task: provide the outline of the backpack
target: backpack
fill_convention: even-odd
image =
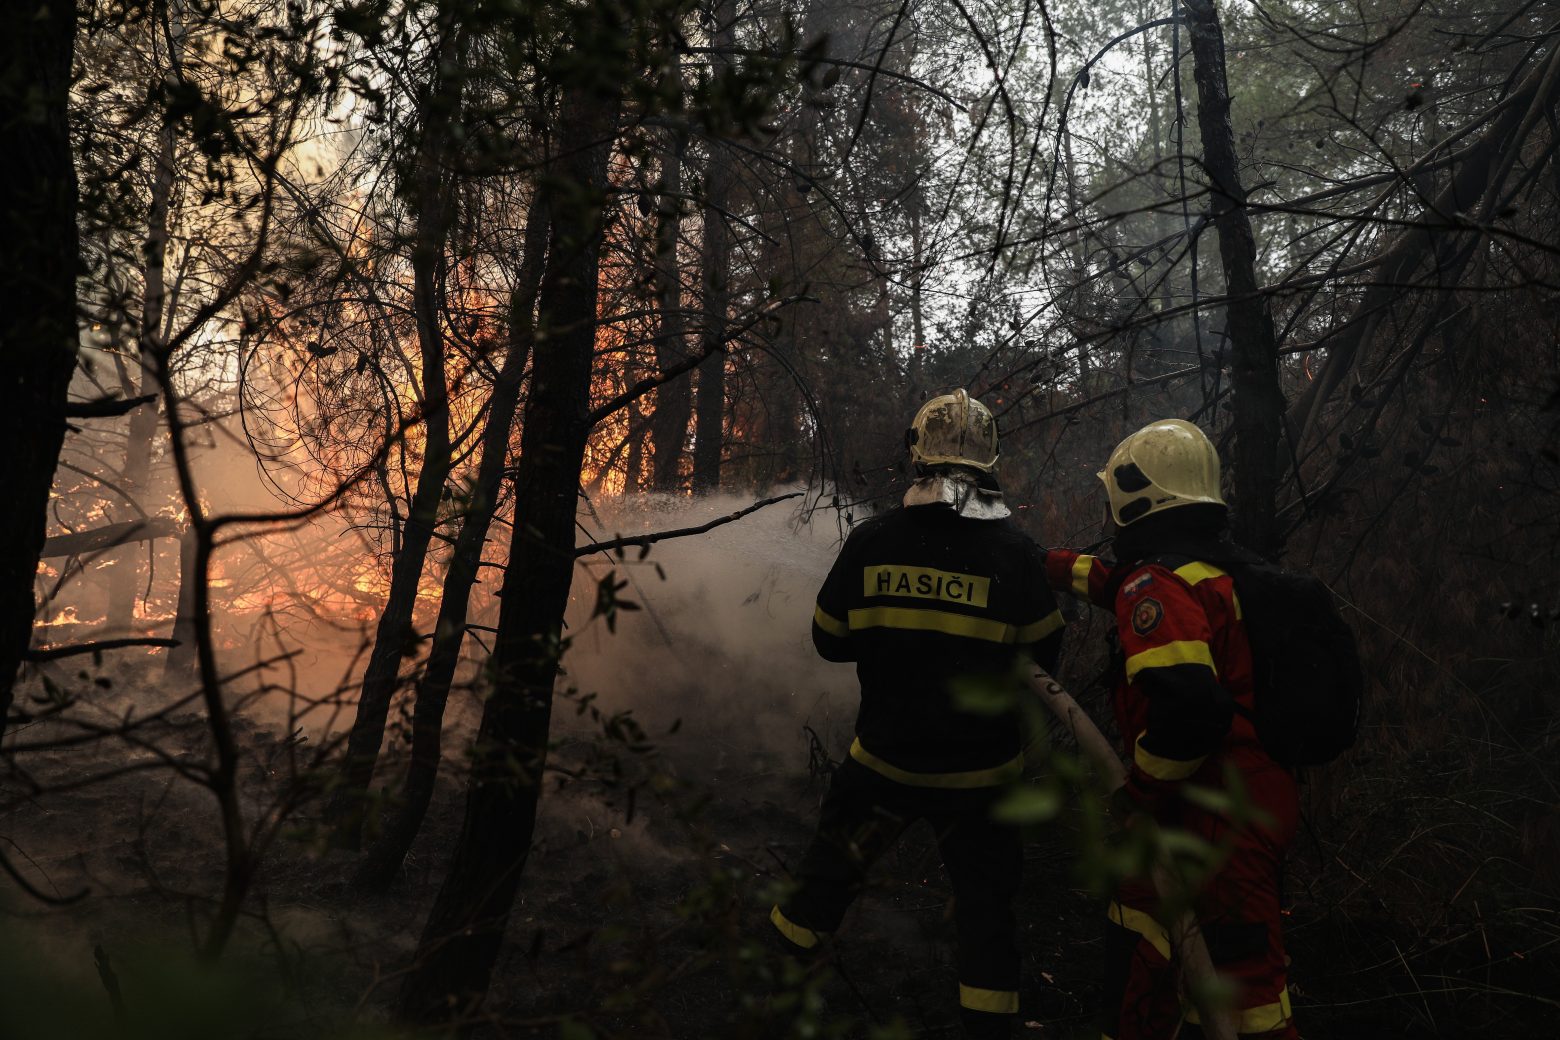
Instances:
[[[1253,658],[1255,691],[1253,721],[1262,746],[1278,763],[1292,768],[1330,763],[1354,745],[1359,730],[1365,685],[1354,633],[1340,615],[1334,594],[1322,580],[1262,563],[1233,563],[1228,569],[1235,582]]]
[[[1354,633],[1340,615],[1335,595],[1321,579],[1281,568],[1232,543],[1224,542],[1214,548],[1204,543],[1193,550],[1154,555],[1144,560],[1175,568],[1194,559],[1223,568],[1233,578],[1253,658],[1254,712],[1236,705],[1236,711],[1252,719],[1261,744],[1276,761],[1289,768],[1322,765],[1336,759],[1355,744],[1360,724],[1365,683]]]

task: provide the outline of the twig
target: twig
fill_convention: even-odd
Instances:
[[[64,414],[67,418],[121,417],[142,405],[156,400],[159,396],[156,392],[131,398],[121,399],[109,396],[87,401],[67,402]]]
[[[621,408],[647,394],[658,387],[695,369],[708,358],[718,353],[723,353],[727,344],[740,338],[762,320],[790,304],[812,301],[813,297],[795,295],[772,300],[761,307],[745,321],[717,337],[708,338],[703,349],[649,377],[640,380],[623,392],[604,402],[589,413],[588,422],[594,426]]]
[[[43,892],[30,883],[16,868],[4,853],[0,850],[0,867],[23,891],[36,900],[51,906],[64,906],[73,904],[88,896],[88,889],[84,888],[77,892],[68,896],[52,896]],[[6,840],[19,849],[15,842],[8,838]]]
[[[723,525],[737,520],[767,506],[804,495],[804,491],[796,491],[756,502],[740,510],[698,526],[635,536],[627,536],[577,547],[573,554],[578,557],[597,552],[611,551],[633,546],[647,548],[650,544],[664,540],[701,534]]]

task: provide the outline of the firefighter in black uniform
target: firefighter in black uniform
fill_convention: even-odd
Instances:
[[[1012,904],[1019,889],[1023,862],[1020,833],[991,819],[990,809],[1003,790],[1022,776],[1022,723],[1016,711],[992,717],[957,708],[952,688],[962,679],[1010,677],[1021,652],[1053,669],[1064,625],[1046,582],[1043,552],[1012,524],[992,472],[997,458],[997,432],[991,412],[960,390],[925,403],[906,435],[918,476],[899,508],[861,523],[849,536],[818,597],[811,634],[825,660],[856,663],[862,693],[855,738],[822,806],[818,830],[799,867],[795,893],[771,910],[771,922],[797,952],[809,951],[838,926],[872,863],[917,819],[931,823],[952,885],[959,950],[959,1004],[970,1037],[1007,1037],[1018,1012],[1019,961]]]

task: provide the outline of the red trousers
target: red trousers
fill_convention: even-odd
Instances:
[[[1269,818],[1265,823],[1234,825],[1224,816],[1182,804],[1160,823],[1184,829],[1229,850],[1226,860],[1193,900],[1199,925],[1218,972],[1238,988],[1234,1004],[1240,1035],[1278,1040],[1299,1040],[1290,1011],[1281,924],[1280,876],[1283,857],[1298,826],[1298,795],[1292,775],[1265,759],[1242,772],[1250,801]],[[1147,879],[1124,883],[1109,909],[1103,1036],[1109,1040],[1164,1040],[1174,1035],[1183,1018],[1194,1028],[1199,1020],[1179,994],[1168,934],[1156,917],[1158,900]],[[1200,1036],[1200,1029],[1186,1028],[1180,1037]]]

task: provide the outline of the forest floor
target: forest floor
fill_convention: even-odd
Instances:
[[[235,945],[240,980],[206,987],[202,1005],[167,966],[202,928],[221,873],[221,844],[209,792],[169,775],[168,764],[202,754],[206,738],[199,716],[173,718],[155,734],[161,752],[116,743],[86,756],[69,749],[23,758],[31,778],[53,791],[35,800],[7,781],[0,833],[13,861],[45,892],[89,894],[71,907],[42,908],[14,891],[4,897],[0,928],[12,932],[9,956],[28,960],[0,989],[5,1037],[89,1036],[111,1006],[92,951],[104,950],[132,1022],[140,1005],[166,999],[209,1016],[210,1028],[159,1035],[340,1036],[350,1024],[378,1021],[409,957],[461,823],[461,794],[455,779],[443,785],[402,875],[389,891],[361,894],[347,883],[353,858],[326,850],[305,814],[282,829],[255,883],[250,918]],[[535,846],[488,1003],[490,1036],[744,1037],[763,1014],[763,964],[775,963],[765,918],[775,889],[806,846],[825,784],[819,745],[799,736],[794,755],[750,742],[731,728],[694,725],[645,754],[613,749],[627,760],[620,779],[550,783]],[[1461,906],[1462,892],[1444,892],[1439,913],[1414,915],[1395,902],[1390,878],[1349,865],[1379,837],[1335,817],[1324,840],[1302,834],[1287,902],[1294,1003],[1308,1038],[1546,1035],[1555,1007],[1558,944],[1537,926],[1555,922],[1555,906]],[[839,1036],[867,1036],[871,1024],[900,1023],[904,1036],[958,1037],[950,894],[930,832],[923,823],[886,856],[840,932],[833,968],[817,969],[817,993]],[[1066,820],[1038,832],[1026,848],[1027,874],[1018,913],[1024,968],[1022,1015],[1026,1037],[1094,1037],[1103,938],[1099,908],[1072,875]],[[238,719],[252,804],[283,776],[291,749],[281,729]],[[599,760],[600,740],[581,730],[562,735],[553,761],[563,768]],[[13,998],[29,985],[36,1021]],[[72,786],[107,770],[119,772],[111,781]],[[62,1033],[61,1005],[82,1022]],[[836,731],[825,742],[837,757],[846,738]]]

